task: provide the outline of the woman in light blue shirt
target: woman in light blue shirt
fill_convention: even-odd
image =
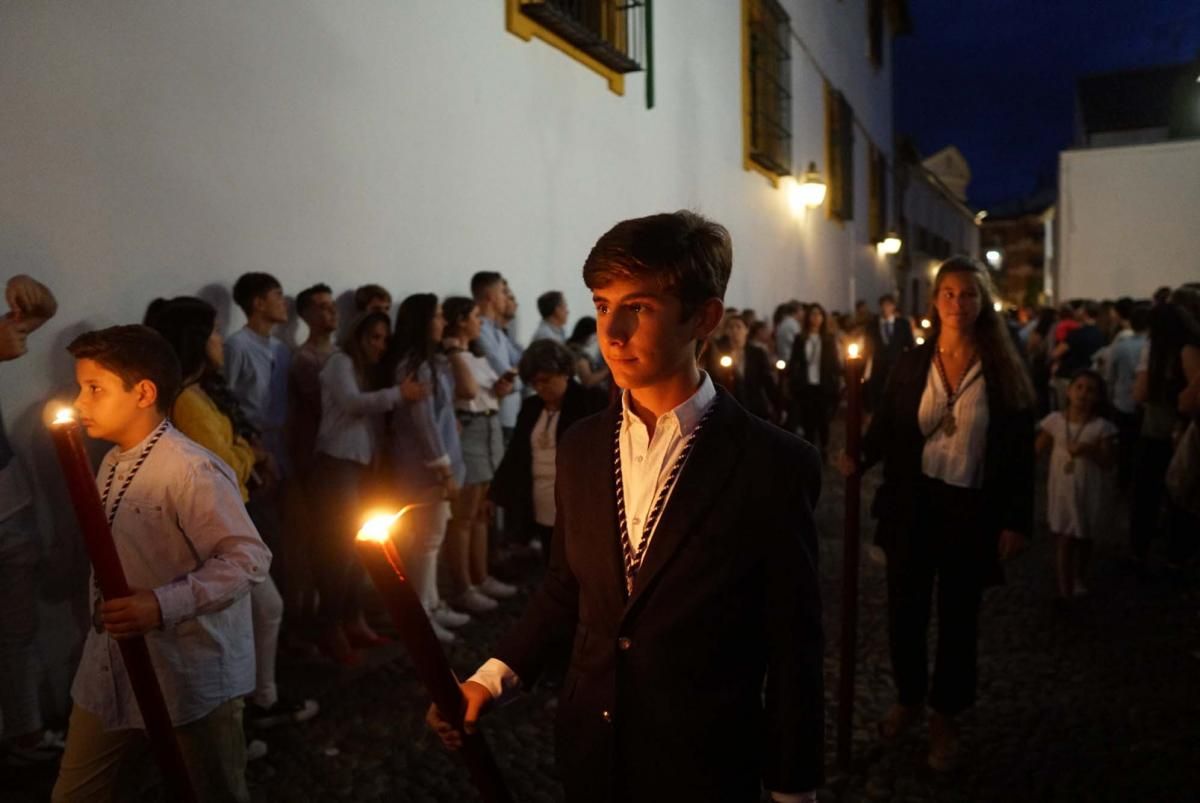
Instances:
[[[438,554],[445,536],[449,510],[446,499],[454,497],[465,480],[466,472],[455,412],[455,382],[449,362],[440,349],[445,322],[437,295],[418,294],[407,297],[398,308],[386,369],[398,384],[409,378],[431,389],[425,399],[400,405],[391,416],[386,448],[393,487],[403,503],[417,505],[403,518],[401,548],[410,578],[440,640],[448,644],[456,638],[449,629],[468,623],[470,616],[452,610],[440,600],[436,583]]]

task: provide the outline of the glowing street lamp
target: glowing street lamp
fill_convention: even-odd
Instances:
[[[888,232],[884,239],[879,242],[877,246],[878,252],[882,255],[895,255],[902,249],[902,241],[898,233],[893,230]]]
[[[821,206],[825,199],[827,191],[827,185],[817,170],[815,162],[810,161],[807,170],[800,176],[796,185],[796,192],[801,203],[808,208],[815,208]]]

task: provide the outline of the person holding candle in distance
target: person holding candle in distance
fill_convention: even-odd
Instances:
[[[829,440],[829,421],[836,407],[841,386],[841,352],[837,339],[830,331],[829,320],[823,307],[814,302],[806,308],[802,330],[794,341],[791,361],[788,365],[788,383],[793,398],[797,400],[801,426],[806,439],[820,450],[824,459],[827,455]]]
[[[898,355],[880,405],[863,438],[860,456],[841,455],[840,468],[846,476],[884,462],[884,478],[871,509],[878,522],[875,542],[886,552],[891,660],[899,698],[879,726],[881,738],[891,742],[917,722],[927,699],[931,707],[929,764],[938,771],[954,768],[961,752],[955,717],[975,702],[978,611],[984,587],[1002,582],[1001,561],[1022,552],[1032,530],[1034,482],[1034,393],[1002,319],[993,308],[994,295],[984,266],[969,257],[955,257],[943,263],[934,279],[931,335],[925,344]],[[926,641],[935,577],[937,581],[938,637],[932,684],[928,680]]]
[[[678,800],[734,803],[759,801],[764,785],[776,800],[813,800],[823,777],[822,631],[813,509],[820,490],[820,460],[810,445],[746,412],[697,365],[697,347],[717,326],[733,261],[728,230],[689,211],[622,221],[599,239],[584,264],[584,280],[593,291],[601,349],[623,394],[619,402],[573,426],[557,445],[556,519],[549,570],[520,620],[477,674],[462,685],[468,732],[486,708],[519,686],[531,686],[563,641],[575,637],[558,709],[558,766],[569,802]],[[450,748],[461,744],[461,733],[434,707],[427,719]]]
[[[37,524],[31,487],[9,441],[2,414],[0,414],[0,679],[0,722],[2,726],[0,748],[6,759],[18,762],[50,761],[58,757],[62,747],[61,734],[44,730],[39,699],[37,660],[34,647],[39,627],[37,596],[39,552]],[[26,353],[26,337],[55,315],[58,303],[48,288],[28,275],[13,275],[5,286],[6,313],[0,316],[0,363],[18,359]]]
[[[180,365],[168,342],[145,326],[119,326],[80,335],[67,347],[76,360],[76,376],[80,391],[74,404],[90,437],[115,443],[97,472],[97,483],[132,596],[101,601],[92,587],[93,627],[89,628],[72,690],[73,703],[66,748],[52,797],[54,801],[128,799],[133,790],[116,789],[123,761],[134,753],[144,725],[115,639],[144,635],[197,797],[204,801],[248,801],[241,698],[255,689],[255,664],[249,590],[266,578],[272,556],[248,517],[231,468],[173,428],[165,417],[182,384]]]

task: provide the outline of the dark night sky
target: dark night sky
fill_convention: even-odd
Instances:
[[[1094,73],[1188,61],[1200,54],[1200,0],[908,0],[914,33],[895,40],[895,127],[897,134],[912,134],[923,157],[953,143],[969,161],[973,176],[967,192],[972,205],[983,208],[1029,196],[1037,187],[1055,182],[1058,151],[1070,145],[1074,132],[1074,82],[1077,77]]]

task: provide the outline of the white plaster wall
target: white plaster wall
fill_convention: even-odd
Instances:
[[[1057,276],[1054,291],[1056,299],[1084,298],[1148,297],[1157,287],[1200,281],[1200,252],[1197,248],[1197,237],[1200,232],[1200,139],[1149,145],[1070,151],[1060,153]]]
[[[505,32],[503,0],[440,0],[436,2],[285,0],[178,2],[118,0],[96,3],[44,0],[0,5],[0,275],[28,272],[50,285],[60,300],[59,316],[31,339],[29,356],[0,366],[0,399],[15,445],[38,485],[48,564],[46,616],[51,631],[74,617],[85,570],[38,419],[44,400],[71,387],[72,367],[62,348],[81,330],[139,319],[152,297],[199,293],[218,304],[230,329],[243,323],[227,296],[234,278],[248,269],[274,272],[290,294],[322,279],[341,292],[371,280],[389,287],[397,300],[411,292],[464,293],[471,272],[491,268],[506,273],[524,306],[518,332],[527,337],[536,321],[534,298],[548,288],[564,289],[576,314],[591,306],[578,271],[595,238],[619,219],[687,206],[728,225],[734,238],[735,268],[727,302],[769,313],[777,301],[793,296],[845,310],[853,297],[873,298],[893,285],[887,265],[866,240],[866,141],[858,136],[855,171],[856,220],[841,226],[826,219],[823,209],[795,218],[784,194],[742,165],[740,0],[660,0],[655,5],[656,109],[646,110],[643,76],[629,76],[624,98],[611,93],[602,79],[541,41],[524,42]],[[867,61],[866,0],[788,0],[793,23],[883,150],[891,149],[890,52],[880,72]],[[798,173],[810,159],[825,168],[823,83],[806,57],[793,45],[794,163]],[[55,689],[64,688],[69,638],[45,647]]]

